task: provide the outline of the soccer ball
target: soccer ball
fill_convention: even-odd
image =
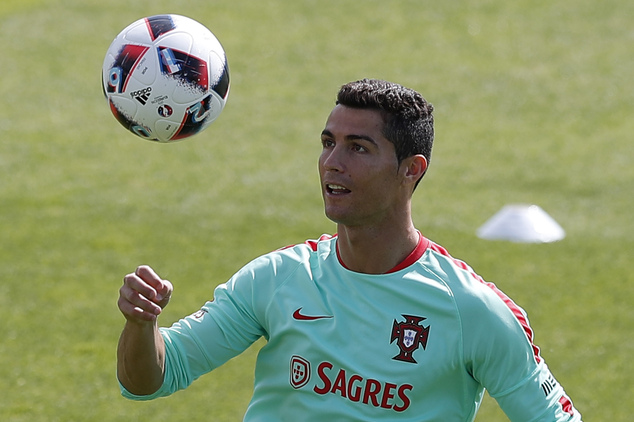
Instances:
[[[183,16],[169,14],[143,18],[129,25],[114,40],[107,51],[102,68],[102,83],[104,94],[115,117],[125,128],[144,139],[161,142],[170,142],[184,139],[202,131],[219,116],[227,101],[230,85],[228,64],[224,50],[217,38],[204,26],[196,21]]]

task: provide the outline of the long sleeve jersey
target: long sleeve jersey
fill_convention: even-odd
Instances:
[[[337,236],[323,236],[317,241],[310,241],[261,256],[240,269],[228,282],[217,287],[211,300],[198,311],[161,331],[166,343],[166,366],[163,386],[152,396],[134,396],[121,387],[125,397],[143,400],[169,395],[190,385],[194,380],[239,354],[263,336],[267,341],[257,356],[253,397],[244,416],[244,421],[473,421],[486,389],[512,421],[581,421],[580,415],[541,357],[525,312],[494,285],[486,282],[465,263],[451,257],[445,249],[421,236],[418,246],[406,260],[387,274],[374,275],[349,271],[337,256]]]

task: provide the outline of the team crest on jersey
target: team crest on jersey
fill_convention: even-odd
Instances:
[[[420,323],[427,318],[424,317],[407,315],[402,315],[406,321],[398,322],[395,318],[393,325],[390,343],[395,341],[400,350],[399,354],[393,357],[393,359],[411,363],[417,363],[412,354],[421,346],[426,349],[430,328],[430,326],[424,326]]]
[[[293,355],[291,359],[290,366],[290,382],[293,388],[298,389],[306,385],[310,379],[310,362],[302,357],[301,356]]]

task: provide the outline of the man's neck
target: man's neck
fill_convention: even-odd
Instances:
[[[411,223],[402,228],[391,227],[388,231],[375,228],[353,228],[341,225],[338,226],[338,251],[340,259],[345,267],[356,272],[371,274],[382,274],[386,273],[403,261],[416,247],[421,235]]]

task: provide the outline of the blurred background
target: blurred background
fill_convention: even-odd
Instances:
[[[249,260],[269,251],[335,230],[323,214],[317,171],[321,131],[341,84],[365,77],[388,79],[418,90],[435,106],[436,140],[430,169],[414,198],[415,223],[422,232],[496,284],[528,312],[543,357],[587,421],[629,421],[634,410],[632,376],[634,291],[630,260],[634,249],[634,173],[632,144],[634,101],[631,77],[634,72],[634,3],[612,0],[500,1],[354,1],[138,0],[3,0],[0,7],[0,415],[2,421],[241,420],[251,395],[254,357],[261,343],[177,395],[146,404],[121,399],[115,377],[115,349],[124,320],[115,306],[123,276],[140,264],[149,264],[176,285],[173,299],[160,320],[164,326],[198,309],[215,288]],[[227,51],[232,83],[228,103],[220,118],[198,136],[172,145],[153,144],[128,133],[112,116],[101,91],[101,67],[106,50],[119,31],[141,17],[171,12],[194,18],[212,30]],[[538,204],[566,230],[566,239],[546,245],[479,240],[475,231],[500,208],[509,203]],[[486,397],[477,421],[507,421],[493,399]]]

